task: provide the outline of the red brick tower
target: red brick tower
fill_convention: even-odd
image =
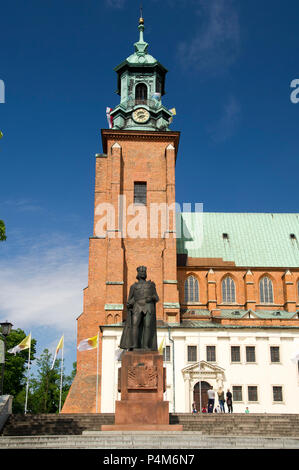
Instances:
[[[175,165],[180,133],[168,129],[172,114],[162,105],[161,98],[165,92],[164,88],[166,69],[155,59],[147,53],[148,44],[143,41],[144,26],[142,17],[139,22],[140,39],[135,45],[135,52],[115,69],[118,75],[118,91],[121,98],[120,104],[112,111],[113,127],[102,131],[103,154],[96,154],[94,234],[90,238],[88,286],[84,291],[83,313],[78,318],[78,343],[82,340],[96,335],[100,325],[118,323],[126,319],[126,304],[129,287],[136,279],[136,269],[140,264],[147,267],[148,278],[155,282],[160,301],[157,305],[157,318],[169,322],[179,322],[179,299],[177,281],[176,245],[174,212],[175,196]],[[81,413],[96,412],[97,349],[90,351],[82,351],[77,353],[77,373],[61,413]],[[99,343],[99,373],[101,376],[101,341]],[[98,388],[98,412],[100,408],[101,387]],[[108,357],[103,361],[115,360]]]

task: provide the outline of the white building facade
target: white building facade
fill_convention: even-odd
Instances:
[[[197,401],[197,408],[204,405],[206,400],[205,392],[211,385],[216,392],[221,388],[226,392],[229,388],[233,395],[233,413],[243,413],[248,406],[250,413],[299,413],[299,383],[298,362],[291,360],[299,349],[299,328],[295,327],[286,328],[212,327],[208,324],[200,328],[194,325],[158,328],[158,344],[163,346],[164,362],[166,369],[167,389],[163,398],[169,402],[169,412],[188,413],[192,412],[192,403]],[[115,412],[115,401],[120,399],[118,388],[118,372],[121,362],[116,356],[122,331],[120,326],[108,325],[103,327],[102,348],[101,409],[102,413]],[[216,395],[215,406],[219,403]]]

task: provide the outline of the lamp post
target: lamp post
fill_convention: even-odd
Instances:
[[[1,337],[2,335],[4,340],[3,343],[3,356],[2,363],[1,380],[1,384],[0,395],[3,395],[4,377],[5,360],[6,346],[6,337],[10,334],[12,325],[11,323],[6,321],[7,322],[0,323],[1,331]]]

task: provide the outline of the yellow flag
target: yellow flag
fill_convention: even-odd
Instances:
[[[164,337],[161,342],[158,350],[161,355],[163,352],[163,347],[165,339],[165,337]]]
[[[177,109],[173,108],[169,110],[172,114],[172,115],[176,115],[176,110]]]
[[[59,350],[63,348],[64,342],[64,335],[63,335],[60,340],[57,346],[56,350],[56,354],[57,354]]]
[[[15,354],[26,349],[30,348],[31,344],[31,333],[26,337],[25,337],[20,344],[16,346],[9,350],[7,352]]]
[[[31,333],[18,345],[21,350],[28,349],[30,347],[31,343]]]
[[[62,349],[64,344],[64,335],[63,335],[60,340],[56,348],[56,349],[53,361],[51,368],[51,371],[54,367],[55,361],[56,361],[57,355],[60,349]]]

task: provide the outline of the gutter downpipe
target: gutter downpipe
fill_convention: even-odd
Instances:
[[[168,332],[169,340],[172,344],[172,361],[173,379],[173,413],[175,413],[175,357],[174,344],[174,340],[171,338],[170,333],[170,327],[168,327]]]

